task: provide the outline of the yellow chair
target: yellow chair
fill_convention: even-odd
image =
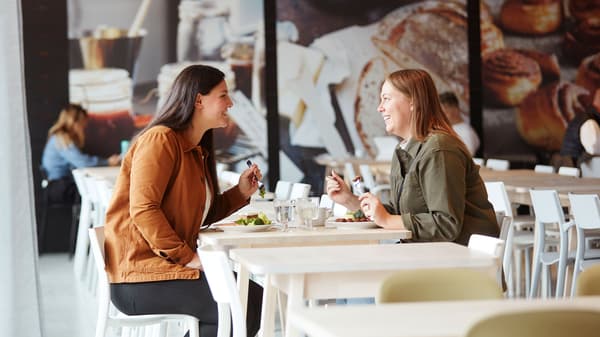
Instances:
[[[576,296],[596,296],[600,295],[600,265],[594,265],[589,267],[588,267],[581,272],[578,277],[576,287]]]
[[[499,314],[485,318],[474,324],[467,333],[465,337],[504,337],[508,336],[515,337],[587,337],[598,336],[600,333],[600,311],[596,311],[572,309],[558,310],[547,310],[523,311]]]
[[[378,303],[430,301],[470,300],[485,299],[503,299],[503,293],[496,280],[488,274],[483,272],[469,269],[459,269],[451,268],[449,269],[426,269],[402,271],[395,273],[383,281],[378,296]]]

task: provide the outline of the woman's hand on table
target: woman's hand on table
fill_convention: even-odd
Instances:
[[[257,190],[259,185],[258,184],[259,180],[262,180],[262,174],[260,170],[256,164],[251,164],[253,165],[241,173],[238,185],[240,191],[246,198],[250,198]]]

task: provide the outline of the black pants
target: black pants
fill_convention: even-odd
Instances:
[[[79,202],[79,196],[76,184],[72,178],[63,178],[60,179],[49,181],[47,188],[48,198],[48,203],[56,203],[73,204]]]
[[[113,304],[122,312],[129,315],[154,314],[187,314],[198,318],[200,337],[217,337],[218,314],[217,305],[212,296],[206,279],[202,271],[199,279],[191,280],[176,280],[152,282],[110,284],[110,291]],[[247,337],[254,337],[259,330],[263,288],[250,280],[248,292],[247,321]]]

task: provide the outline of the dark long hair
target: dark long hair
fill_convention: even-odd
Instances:
[[[211,90],[224,80],[225,76],[223,72],[213,67],[202,65],[192,65],[185,68],[176,78],[169,92],[165,102],[151,122],[139,133],[138,137],[154,126],[160,125],[168,127],[175,131],[182,131],[190,127],[191,120],[195,107],[195,101],[198,93],[205,95],[209,94]],[[213,134],[212,130],[207,130],[198,144],[209,152],[208,163],[209,172],[214,190],[218,193],[218,185],[215,156],[213,142]]]

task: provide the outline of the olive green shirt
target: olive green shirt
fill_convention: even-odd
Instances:
[[[463,144],[455,137],[441,133],[435,133],[422,142],[411,139],[404,150],[398,145],[393,156],[391,168],[391,202],[384,207],[392,214],[401,215],[406,228],[413,233],[413,241],[452,241],[466,246],[471,234],[483,234],[497,237],[499,233],[494,210],[488,199],[484,184],[479,174],[479,167],[473,161]]]

